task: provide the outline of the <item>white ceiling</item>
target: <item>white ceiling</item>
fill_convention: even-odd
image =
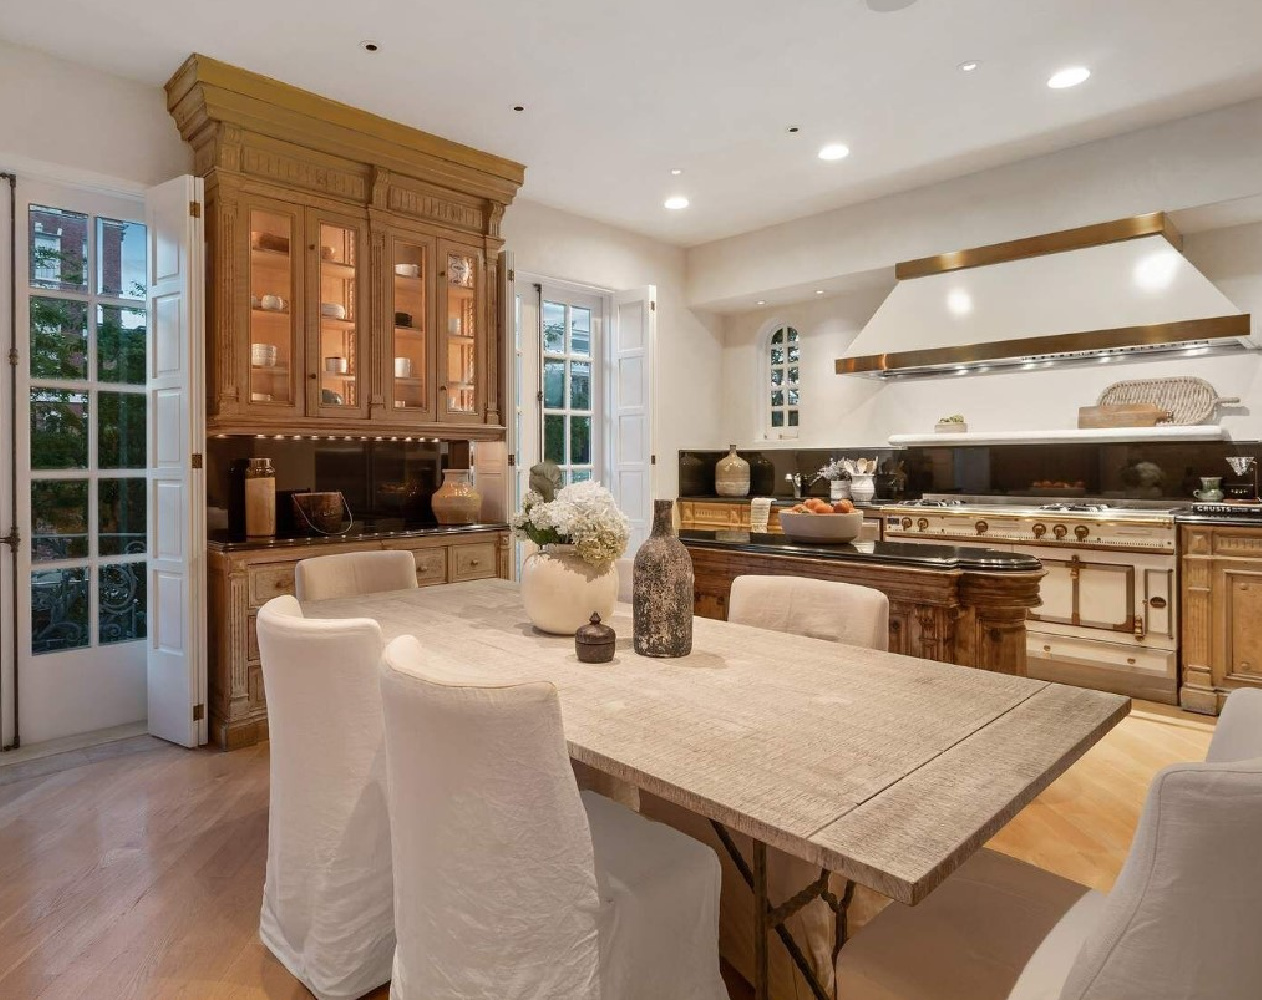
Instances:
[[[895,13],[873,13],[863,0],[454,0],[225,0],[179,4],[166,0],[58,0],[55,20],[43,2],[6,3],[0,31],[6,38],[141,81],[159,85],[194,50],[527,164],[525,197],[684,245],[696,244],[1262,94],[1262,3],[1257,0],[923,0]],[[1077,89],[1054,91],[1044,85],[1053,69],[1087,64],[1095,75]],[[814,155],[826,140],[848,143],[850,159],[826,164]],[[661,206],[666,194],[686,193],[693,207],[670,213]],[[357,47],[361,39],[378,40],[381,52],[370,56]],[[983,63],[970,75],[955,67],[970,58]]]

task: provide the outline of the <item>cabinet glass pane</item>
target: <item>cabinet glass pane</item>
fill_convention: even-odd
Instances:
[[[138,223],[102,218],[98,218],[96,252],[97,292],[102,295],[130,299],[144,299],[147,291],[146,266],[146,227]]]
[[[250,282],[251,402],[292,404],[295,354],[295,340],[293,326],[293,218],[287,214],[256,209],[250,212]]]
[[[31,487],[32,561],[40,561],[87,557],[89,553],[88,538],[88,480],[35,480]]]
[[[428,363],[426,348],[428,308],[426,300],[427,264],[425,247],[396,241],[393,245],[393,287],[394,327],[392,360],[394,407],[398,409],[426,409],[428,401],[426,382]]]
[[[142,393],[99,392],[98,396],[97,449],[97,464],[99,468],[117,468],[142,469],[146,467],[147,442],[146,395]]]
[[[446,408],[448,412],[475,414],[477,405],[475,387],[477,358],[476,353],[476,296],[477,262],[472,255],[448,253],[446,267],[447,293],[446,340],[446,370],[443,374],[446,387]]]
[[[102,645],[144,639],[146,634],[146,562],[102,564],[98,571],[98,643]]]
[[[89,410],[88,393],[35,387],[30,390],[31,454],[31,469],[86,468],[88,463],[88,426]]]
[[[87,305],[82,302],[37,296],[30,298],[30,374],[32,379],[75,380],[86,380],[88,376],[87,367]]]
[[[31,287],[82,292],[88,292],[87,264],[88,216],[51,207],[31,205],[28,212],[29,234],[29,283]]]
[[[144,385],[146,380],[146,309],[109,306],[98,306],[97,333],[97,369],[99,381]]]
[[[89,573],[86,567],[38,571],[31,573],[31,603],[32,653],[37,654],[89,646],[90,640],[88,626],[89,604]]]
[[[98,515],[97,538],[98,556],[142,554],[146,552],[147,544],[146,497],[146,480],[141,478],[98,480]]]
[[[357,261],[357,229],[321,223],[320,227],[319,312],[319,334],[320,406],[358,406],[358,319],[356,315]]]

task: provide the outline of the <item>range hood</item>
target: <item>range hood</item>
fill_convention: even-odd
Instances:
[[[1250,337],[1250,321],[1180,251],[1181,239],[1163,212],[903,263],[896,267],[897,285],[835,366],[837,373],[879,377],[952,374],[1000,368],[1028,368],[1093,361],[1118,354],[1131,358],[1235,352],[1258,347]]]

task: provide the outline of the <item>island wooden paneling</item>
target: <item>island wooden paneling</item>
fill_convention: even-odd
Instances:
[[[738,502],[715,500],[679,499],[676,504],[680,530],[751,530],[751,510],[748,502]],[[872,537],[880,537],[880,515],[878,509],[868,509],[864,511],[865,525]],[[768,521],[768,533],[782,534],[779,517],[782,508],[773,504]]]
[[[237,749],[267,738],[267,709],[255,626],[259,607],[276,596],[294,593],[295,565],[302,559],[328,554],[401,549],[413,552],[419,587],[509,576],[509,536],[506,530],[491,529],[484,532],[423,536],[225,551],[210,550],[208,562],[209,604],[209,726],[211,742],[224,749]]]
[[[1217,715],[1231,691],[1241,687],[1262,687],[1262,529],[1236,526],[1186,525],[1180,528],[1182,560],[1181,656],[1183,672],[1179,703],[1188,710]]]
[[[708,618],[726,620],[731,583],[738,576],[748,574],[799,576],[864,585],[885,593],[890,601],[890,651],[1011,674],[1026,674],[1026,611],[1038,605],[1041,571],[987,572],[958,569],[932,569],[886,564],[861,563],[823,557],[800,556],[689,546],[695,577],[695,614]]]

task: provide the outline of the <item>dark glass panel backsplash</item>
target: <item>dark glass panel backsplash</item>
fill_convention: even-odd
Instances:
[[[878,458],[877,495],[879,499],[912,499],[927,493],[948,493],[1025,496],[1059,488],[1054,483],[1081,489],[1086,496],[1114,499],[1193,501],[1192,490],[1200,488],[1199,477],[1221,476],[1224,486],[1251,481],[1252,476],[1235,477],[1226,462],[1227,456],[1250,456],[1262,461],[1262,445],[1258,442],[1141,442],[1106,444],[1033,444],[957,447],[918,447],[903,449],[738,449],[738,454],[751,464],[751,495],[792,497],[792,485],[785,480],[786,473],[802,473],[804,485],[830,458]],[[679,457],[679,492],[681,496],[715,496],[714,465],[726,451],[683,451]],[[807,495],[826,496],[829,485],[821,480],[805,491]]]
[[[229,467],[236,461],[252,457],[270,457],[275,468],[277,495],[290,491],[340,491],[344,496],[356,522],[389,522],[400,528],[435,524],[430,499],[442,481],[442,470],[452,465],[454,450],[460,467],[467,467],[467,445],[462,442],[433,442],[285,439],[232,436],[207,441],[207,483],[208,507],[228,509],[230,488]],[[285,513],[278,508],[278,523]]]

